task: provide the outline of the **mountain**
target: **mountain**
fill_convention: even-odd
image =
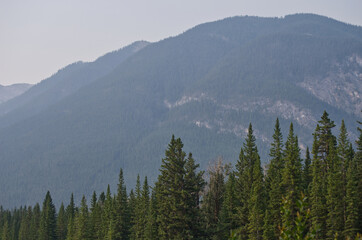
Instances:
[[[302,149],[311,144],[313,129],[325,109],[338,126],[343,118],[349,130],[351,139],[355,138],[356,120],[361,120],[362,68],[362,28],[342,23],[329,18],[310,14],[296,14],[281,18],[235,17],[199,25],[179,35],[146,46],[114,65],[113,70],[95,77],[86,83],[70,70],[63,78],[62,71],[56,73],[58,81],[48,78],[49,89],[43,82],[45,91],[51,93],[53,88],[59,95],[63,86],[76,85],[78,81],[85,83],[70,93],[50,102],[51,95],[46,95],[47,106],[43,107],[36,94],[28,102],[23,94],[0,108],[0,157],[1,205],[8,206],[31,204],[40,200],[48,189],[56,199],[67,201],[72,191],[77,196],[103,190],[109,184],[115,189],[119,168],[123,167],[126,183],[132,186],[138,173],[154,180],[172,133],[183,140],[186,151],[191,151],[204,170],[210,162],[222,155],[226,161],[235,162],[250,121],[253,125],[263,163],[268,162],[268,151],[275,121],[279,116],[284,137],[292,120]]]
[[[4,86],[0,85],[0,104],[5,102],[13,98],[22,94],[28,90],[32,85],[30,84],[20,83],[22,84],[14,84],[6,86]]]
[[[110,73],[117,66],[129,57],[150,43],[143,41],[139,41],[121,49],[108,53],[92,62],[76,62],[65,67],[52,76],[42,81],[34,86],[25,93],[16,98],[13,99],[6,104],[0,105],[0,128],[6,127],[17,122],[35,115],[46,109],[50,106],[60,101],[75,92],[82,87]]]

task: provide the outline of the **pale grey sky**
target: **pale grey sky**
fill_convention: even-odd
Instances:
[[[145,40],[153,42],[172,36],[177,35],[198,24],[238,15],[271,16],[278,17],[295,13],[314,13],[334,18],[341,21],[362,26],[362,0],[218,0],[184,0],[180,1],[164,0],[51,0],[0,0],[0,84],[5,85],[22,82],[36,83],[48,77],[64,66],[76,61],[92,61],[98,57],[110,51],[118,49],[138,40]]]

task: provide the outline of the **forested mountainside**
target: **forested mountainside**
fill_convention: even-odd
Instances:
[[[24,95],[16,98],[0,107],[0,160],[2,166],[0,170],[1,191],[0,202],[5,206],[35,203],[44,192],[50,190],[57,201],[64,201],[71,192],[90,195],[93,190],[100,191],[109,183],[115,186],[119,168],[123,168],[126,183],[135,184],[137,173],[149,176],[150,183],[154,181],[170,136],[174,134],[182,138],[187,151],[191,151],[204,170],[212,160],[222,155],[226,162],[234,163],[238,158],[241,140],[246,136],[249,123],[253,122],[254,132],[263,164],[269,162],[268,147],[272,140],[272,129],[275,119],[279,117],[281,127],[285,132],[292,121],[303,155],[307,146],[311,147],[313,138],[312,133],[320,113],[326,110],[338,125],[344,119],[352,140],[357,138],[355,121],[361,119],[362,60],[362,28],[342,23],[329,18],[310,14],[297,14],[281,18],[235,17],[199,25],[177,36],[149,44],[113,66],[115,68],[106,75],[84,72],[81,78],[70,70],[63,78],[62,71],[45,81],[32,88]],[[38,86],[48,87],[59,93],[52,102],[52,90],[40,101],[36,94],[27,98]],[[73,89],[69,94],[61,95],[63,84]],[[70,68],[83,67],[80,63]]]
[[[123,48],[106,54],[100,57],[93,62],[75,62],[61,69],[55,74],[32,87],[29,91],[10,101],[6,104],[0,105],[0,128],[3,128],[34,116],[60,101],[75,92],[82,87],[110,73],[117,66],[129,57],[150,43],[143,41],[139,41]]]
[[[4,86],[0,85],[0,104],[5,102],[17,96],[22,94],[29,89],[29,88],[33,86],[30,84],[21,83],[23,84],[14,84],[6,86]]]
[[[113,194],[109,187],[98,195],[95,191],[89,201],[84,194],[80,201],[76,201],[72,193],[68,204],[61,203],[58,210],[48,190],[42,205],[26,206],[9,210],[0,207],[0,240],[43,239],[59,240],[80,239],[147,239],[151,240],[192,239],[239,240],[256,239],[260,240],[331,239],[337,240],[362,238],[362,150],[362,129],[358,127],[359,135],[356,150],[352,146],[343,120],[337,137],[331,133],[336,124],[329,117],[328,113],[324,112],[317,125],[313,134],[314,138],[311,152],[307,149],[305,158],[301,157],[298,138],[295,134],[293,124],[290,124],[288,135],[284,137],[277,118],[275,122],[273,140],[269,147],[270,161],[265,169],[262,168],[252,125],[250,124],[235,165],[226,164],[220,159],[211,164],[207,172],[201,170],[191,154],[183,151],[184,146],[180,138],[171,137],[160,167],[157,180],[153,186],[149,184],[147,176],[141,178],[138,174],[135,188],[131,191],[126,187],[123,169],[119,173],[117,191]]]

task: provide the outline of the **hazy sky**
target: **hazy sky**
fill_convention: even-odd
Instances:
[[[362,0],[226,0],[136,0],[130,1],[114,0],[0,0],[0,84],[5,85],[21,82],[36,83],[48,77],[64,66],[76,61],[93,61],[98,57],[110,51],[118,49],[138,40],[156,41],[179,34],[188,29],[201,23],[238,15],[274,16],[278,17],[295,13],[315,13],[356,25],[362,26]]]

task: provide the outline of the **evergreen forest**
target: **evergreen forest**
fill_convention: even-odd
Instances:
[[[71,194],[69,205],[61,204],[57,210],[49,191],[46,194],[43,203],[32,206],[24,206],[10,210],[0,207],[0,240],[19,240],[130,239],[269,239],[361,239],[362,225],[362,129],[358,128],[359,136],[355,146],[349,139],[344,120],[341,124],[338,136],[333,135],[334,123],[325,110],[313,133],[313,145],[302,154],[298,143],[298,139],[291,122],[288,136],[284,137],[277,118],[274,127],[273,141],[270,146],[268,164],[262,167],[252,123],[249,127],[247,136],[244,140],[240,150],[239,158],[234,166],[225,162],[220,158],[205,171],[201,170],[191,153],[185,153],[181,139],[173,136],[165,152],[156,183],[150,185],[146,177],[142,178],[138,176],[135,188],[129,191],[125,185],[123,169],[119,173],[117,192],[112,193],[109,185],[105,192],[98,194],[94,192],[92,198],[87,200],[84,195],[78,205]]]

